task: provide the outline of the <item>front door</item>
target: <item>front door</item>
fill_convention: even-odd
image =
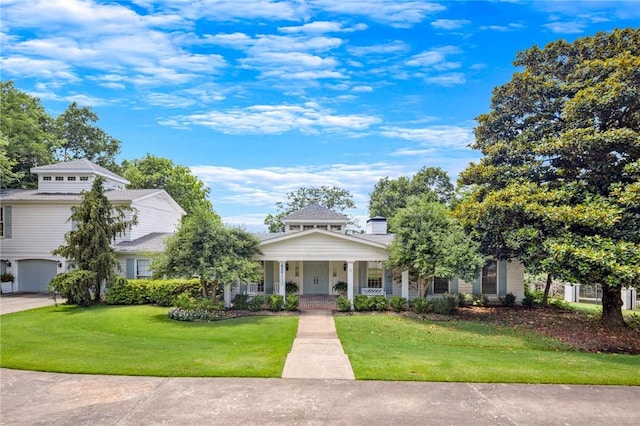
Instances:
[[[303,267],[304,273],[303,294],[329,294],[329,262],[305,262]]]

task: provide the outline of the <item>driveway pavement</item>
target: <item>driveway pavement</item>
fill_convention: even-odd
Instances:
[[[640,399],[640,387],[404,382],[361,381],[322,379],[178,378],[78,375],[0,369],[0,425],[154,425],[158,424],[195,425],[420,425],[635,425],[639,424],[638,403]],[[53,303],[50,298],[29,296],[1,296],[0,307],[2,314],[21,306],[25,309]],[[300,330],[300,337],[313,337],[313,330]]]
[[[51,305],[55,304],[54,300],[47,294],[41,294],[11,293],[9,294],[4,294],[0,296],[0,314],[5,314],[25,310]],[[58,303],[62,303],[65,299],[58,298]]]

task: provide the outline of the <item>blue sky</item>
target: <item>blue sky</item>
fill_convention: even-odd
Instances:
[[[286,200],[286,194],[302,186],[336,186],[351,191],[358,208],[347,213],[366,220],[369,195],[379,178],[414,175],[423,166],[441,166],[453,178],[480,155],[466,146],[473,141],[474,117],[488,111],[492,88],[511,79],[515,54],[536,44],[540,46],[561,38],[569,41],[598,32],[640,25],[640,8],[636,1],[462,1],[444,2],[373,0],[131,0],[127,1],[67,0],[1,0],[1,80],[13,80],[17,88],[40,98],[50,115],[58,116],[72,101],[92,106],[100,117],[99,126],[123,143],[121,158],[134,159],[150,153],[187,166],[210,187],[213,206],[227,224],[244,226],[250,231],[264,231],[263,217],[276,211],[273,203]]]

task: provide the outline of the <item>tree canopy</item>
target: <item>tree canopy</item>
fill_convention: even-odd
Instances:
[[[171,160],[147,154],[144,158],[122,161],[122,176],[131,182],[128,188],[152,188],[163,189],[189,214],[201,208],[212,210],[213,206],[209,200],[210,189],[185,166],[175,165]]]
[[[98,175],[94,180],[90,191],[84,193],[83,198],[80,204],[71,208],[72,213],[69,220],[74,224],[73,229],[65,234],[65,244],[54,250],[52,254],[62,256],[70,261],[75,268],[90,271],[94,274],[95,280],[93,288],[95,302],[100,301],[101,283],[110,282],[118,264],[115,253],[111,245],[119,235],[123,235],[136,221],[135,214],[132,214],[129,208],[121,206],[113,206],[104,193],[104,178]]]
[[[235,284],[239,281],[250,281],[258,279],[261,275],[259,264],[251,259],[252,255],[259,254],[258,246],[259,242],[253,235],[239,228],[231,228],[224,225],[218,216],[210,209],[200,208],[185,217],[179,230],[172,236],[167,239],[165,250],[151,265],[155,276],[186,277],[199,276],[204,297],[215,296],[216,289],[221,285],[230,284]]]
[[[479,250],[479,245],[469,237],[444,204],[415,197],[411,197],[407,206],[398,210],[392,219],[391,224],[396,231],[396,235],[391,245],[388,263],[391,267],[411,271],[418,279],[418,290],[421,295],[426,296],[426,292],[435,277],[450,279],[455,276],[471,281],[475,278],[484,264],[484,259]]]
[[[430,201],[438,201],[442,203],[446,203],[450,201],[454,191],[454,188],[446,172],[440,168],[434,167],[424,167],[413,176],[409,177],[402,176],[396,179],[382,178],[376,184],[373,191],[370,195],[369,208],[369,214],[371,217],[378,216],[386,217],[390,222],[394,215],[401,209],[407,206],[408,199],[413,196],[417,196]],[[391,226],[389,231],[394,232]]]
[[[479,116],[474,147],[485,156],[460,174],[460,183],[469,186],[470,192],[457,207],[457,214],[486,250],[502,256],[518,256],[566,281],[603,285],[603,325],[610,327],[623,326],[620,292],[622,286],[637,286],[640,281],[640,205],[637,201],[640,185],[640,29],[623,29],[578,39],[572,43],[561,40],[549,44],[543,49],[535,46],[518,54],[515,63],[520,69],[509,82],[494,89],[490,112]]]
[[[288,202],[278,202],[275,204],[278,210],[277,214],[268,214],[264,221],[269,228],[269,232],[284,232],[284,226],[281,221],[283,217],[293,212],[301,209],[311,204],[315,203],[339,213],[343,213],[347,209],[356,207],[351,193],[347,190],[335,187],[323,186],[318,187],[302,187],[287,194]],[[352,225],[354,221],[349,221]]]

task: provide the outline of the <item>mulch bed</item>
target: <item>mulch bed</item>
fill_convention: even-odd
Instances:
[[[508,308],[498,307],[468,307],[456,309],[455,318],[490,323],[505,327],[527,330],[562,341],[577,350],[589,352],[618,353],[640,355],[640,329],[637,324],[623,329],[611,330],[602,327],[597,317],[581,312],[571,311],[553,307],[532,309],[521,307]]]

